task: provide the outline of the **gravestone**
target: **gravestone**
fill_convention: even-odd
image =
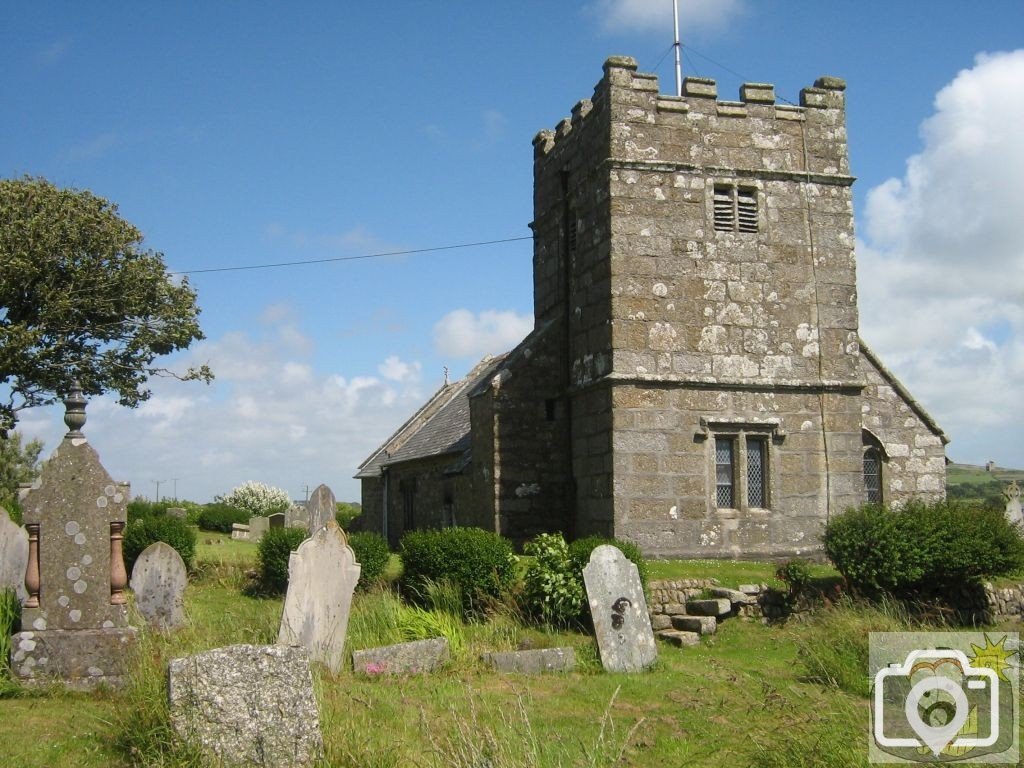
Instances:
[[[353,651],[353,668],[356,673],[371,675],[392,675],[425,673],[435,670],[449,659],[449,641],[443,637],[421,640],[361,650]]]
[[[292,504],[283,514],[283,526],[291,528],[301,528],[306,530],[310,530],[308,516],[306,510],[303,506]]]
[[[187,510],[183,508],[171,507],[166,510],[166,516],[173,517],[182,520],[187,520]]]
[[[250,517],[248,528],[249,528],[249,540],[257,542],[262,539],[263,536],[270,527],[269,518],[265,516]]]
[[[313,492],[306,505],[306,511],[308,515],[308,529],[312,535],[320,528],[326,525],[328,521],[336,519],[336,499],[328,485],[320,484]]]
[[[237,523],[233,523],[232,526],[231,538],[234,540],[250,540],[250,526],[248,525]]]
[[[657,658],[657,648],[637,567],[614,546],[600,545],[594,549],[583,573],[591,613],[602,664],[605,670],[611,672],[639,672],[651,666]]]
[[[171,661],[168,670],[169,713],[173,727],[182,738],[200,748],[215,761],[231,766],[261,766],[266,768],[310,766],[323,756],[323,742],[309,661],[305,650],[298,647],[237,645],[212,650]]]
[[[1007,501],[1005,512],[1007,517],[1011,523],[1018,524],[1024,524],[1024,514],[1022,514],[1021,493],[1020,489],[1016,481],[1011,481],[1004,491]]]
[[[280,644],[301,646],[308,650],[311,659],[322,662],[334,673],[340,671],[352,597],[361,569],[354,554],[337,522],[332,519],[290,554],[288,582],[278,640]]]
[[[28,553],[29,547],[27,530],[13,522],[4,508],[0,506],[0,591],[11,589],[15,592],[19,601],[23,603],[27,596],[25,585],[25,574],[28,561]]]
[[[284,528],[286,524],[286,516],[284,512],[278,512],[267,516],[268,524],[268,528]]]
[[[66,402],[65,422],[70,429],[58,448],[44,465],[41,474],[22,497],[23,515],[29,538],[29,554],[25,578],[27,594],[22,613],[22,631],[12,637],[12,671],[23,683],[33,685],[62,680],[70,688],[87,689],[102,684],[118,687],[127,666],[130,648],[136,640],[136,630],[128,625],[125,570],[122,551],[128,487],[113,482],[80,429],[85,423],[85,400],[76,382]]]
[[[187,583],[186,566],[179,553],[172,547],[164,542],[156,542],[141,552],[133,567],[130,584],[136,598],[136,606],[151,627],[161,630],[173,629],[183,625],[185,621],[183,594]]]
[[[536,674],[562,672],[570,672],[574,670],[576,665],[575,653],[573,647],[565,647],[505,652],[492,652],[483,654],[482,660],[496,671],[501,673]]]

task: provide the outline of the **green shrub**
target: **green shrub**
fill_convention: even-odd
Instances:
[[[956,502],[945,501],[933,503],[913,502],[896,510],[870,504],[849,511],[828,522],[823,537],[825,551],[836,567],[854,589],[868,594],[884,592],[900,595],[941,592],[965,583],[1012,573],[1024,566],[1024,541],[1018,528],[1009,523],[1002,511]]]
[[[285,527],[283,528],[272,528],[266,531],[258,544],[257,551],[258,573],[258,584],[261,591],[266,594],[280,594],[286,590],[288,582],[288,568],[290,553],[298,548],[308,533],[301,528]]]
[[[561,534],[540,534],[524,546],[524,553],[534,558],[528,567],[524,579],[524,598],[526,613],[544,623],[555,626],[567,626],[577,623],[586,607],[582,570],[577,570],[569,552],[569,548]]]
[[[813,577],[809,562],[801,559],[790,559],[779,566],[776,571],[776,577],[787,584],[788,589],[787,600],[791,605],[797,602],[804,593],[811,582]]]
[[[0,680],[9,674],[9,656],[11,635],[20,630],[21,605],[14,589],[0,589]]]
[[[234,523],[248,524],[250,517],[249,513],[245,510],[218,503],[205,505],[199,513],[197,523],[199,528],[206,531],[215,531],[231,534]]]
[[[404,567],[401,583],[405,593],[411,597],[422,600],[428,580],[450,580],[461,589],[464,610],[468,613],[479,612],[481,601],[490,598],[498,599],[513,586],[516,578],[517,562],[510,542],[495,533],[476,528],[448,528],[439,530],[409,531],[400,540],[400,552]]]
[[[13,496],[5,499],[0,499],[0,506],[7,511],[10,518],[15,524],[21,526],[23,523],[23,513],[21,505],[17,498]]]
[[[348,536],[348,542],[361,566],[361,570],[358,585],[359,589],[366,589],[380,581],[388,564],[391,555],[386,541],[381,535],[375,532],[357,532]]]
[[[569,556],[575,570],[580,574],[588,563],[592,552],[599,545],[612,545],[619,549],[625,557],[637,566],[640,580],[646,594],[649,577],[649,571],[647,563],[640,550],[634,543],[625,540],[608,538],[595,535],[575,540],[569,544]]]
[[[236,487],[225,496],[216,498],[217,502],[233,507],[245,510],[252,516],[266,516],[288,510],[291,506],[291,499],[285,490],[254,481],[249,481]]]
[[[130,575],[136,559],[148,546],[158,541],[164,541],[178,552],[188,569],[192,568],[196,550],[196,531],[183,520],[173,517],[155,516],[139,518],[129,523],[124,531],[123,552],[127,571]]]
[[[360,503],[354,502],[336,502],[336,520],[341,528],[347,531],[352,524],[354,520],[362,514],[362,508]]]

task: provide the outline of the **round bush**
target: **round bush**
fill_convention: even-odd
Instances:
[[[827,524],[823,537],[826,554],[854,589],[866,593],[889,592],[897,595],[940,592],[956,586],[986,578],[1010,574],[1024,567],[1024,541],[1019,530],[1007,520],[1003,511],[955,502],[944,501],[930,504],[913,502],[895,510],[882,506],[868,505],[853,509],[833,519]]]
[[[197,524],[200,529],[207,531],[213,531],[227,533],[232,533],[234,523],[243,524],[248,524],[250,517],[249,513],[245,510],[222,504],[210,504],[203,507],[198,516]]]
[[[251,516],[268,516],[275,513],[286,511],[292,504],[288,493],[282,489],[253,481],[249,481],[236,487],[224,497],[217,497],[217,501],[222,504],[244,510]]]
[[[357,532],[348,536],[348,541],[361,567],[358,588],[366,589],[380,581],[388,564],[391,555],[386,541],[381,535],[375,532]]]
[[[266,531],[257,546],[258,580],[261,591],[268,594],[278,594],[284,592],[288,583],[288,566],[290,553],[298,548],[308,533],[300,528],[287,527],[285,528],[273,528]]]
[[[570,558],[575,572],[582,574],[583,569],[589,562],[592,551],[599,545],[612,545],[619,549],[625,557],[637,566],[640,580],[645,593],[648,585],[649,573],[647,563],[640,550],[634,543],[625,540],[608,538],[595,535],[575,540],[569,544],[568,549]]]
[[[471,614],[481,598],[499,598],[512,587],[516,579],[517,563],[511,542],[495,533],[476,528],[456,528],[437,530],[412,531],[405,534],[400,541],[400,551],[404,568],[401,584],[406,594],[416,599],[423,600],[429,582],[449,581],[458,586],[462,594],[464,611]]]
[[[193,565],[196,549],[196,531],[183,520],[174,517],[154,516],[134,520],[126,526],[123,542],[123,552],[127,572],[130,574],[136,560],[143,550],[157,541],[163,541],[176,550],[190,571]]]

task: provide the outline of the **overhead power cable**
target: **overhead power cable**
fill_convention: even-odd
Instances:
[[[458,244],[357,255],[261,264],[173,271],[169,274],[180,275],[187,275],[289,267],[316,264],[372,259],[393,256],[409,255],[507,243],[529,240],[533,239],[532,235],[518,237]]]

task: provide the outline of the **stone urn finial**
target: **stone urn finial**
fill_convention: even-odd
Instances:
[[[63,401],[67,410],[64,417],[65,424],[70,428],[64,439],[85,437],[81,430],[86,422],[86,409],[87,401],[77,380],[73,380],[68,397]]]

